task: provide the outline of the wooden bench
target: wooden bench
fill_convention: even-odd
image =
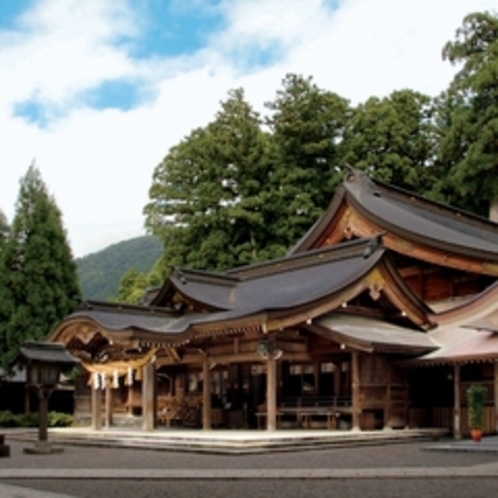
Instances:
[[[284,417],[291,417],[295,418],[298,426],[304,429],[310,429],[313,419],[322,418],[326,418],[327,428],[329,430],[333,430],[337,429],[337,420],[343,415],[350,415],[352,411],[351,407],[279,407],[276,414],[277,429],[280,426]],[[267,411],[259,411],[261,412],[256,412],[257,424],[258,429],[264,428],[267,417]]]

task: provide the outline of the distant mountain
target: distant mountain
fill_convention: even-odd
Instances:
[[[162,244],[156,237],[146,235],[123,241],[112,245],[98,252],[76,259],[82,293],[85,298],[99,300],[107,300],[111,297],[116,296],[120,280],[124,273],[129,269],[134,268],[141,272],[148,273],[162,253]]]

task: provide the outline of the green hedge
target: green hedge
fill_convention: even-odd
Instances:
[[[38,413],[16,414],[9,411],[0,411],[0,427],[38,427],[39,421]],[[48,412],[48,427],[67,427],[73,425],[73,417],[68,414],[56,412]]]

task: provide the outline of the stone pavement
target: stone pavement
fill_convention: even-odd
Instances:
[[[0,483],[0,497],[5,498],[74,498],[70,495],[67,495],[56,493],[41,491],[3,484]]]
[[[469,439],[453,440],[435,444],[424,448],[427,451],[463,452],[492,453],[498,453],[498,436],[485,436],[480,443],[476,443]]]

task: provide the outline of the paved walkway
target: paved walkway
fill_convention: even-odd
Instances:
[[[3,498],[73,498],[73,496],[63,494],[41,491],[3,484],[0,483],[0,496]]]

